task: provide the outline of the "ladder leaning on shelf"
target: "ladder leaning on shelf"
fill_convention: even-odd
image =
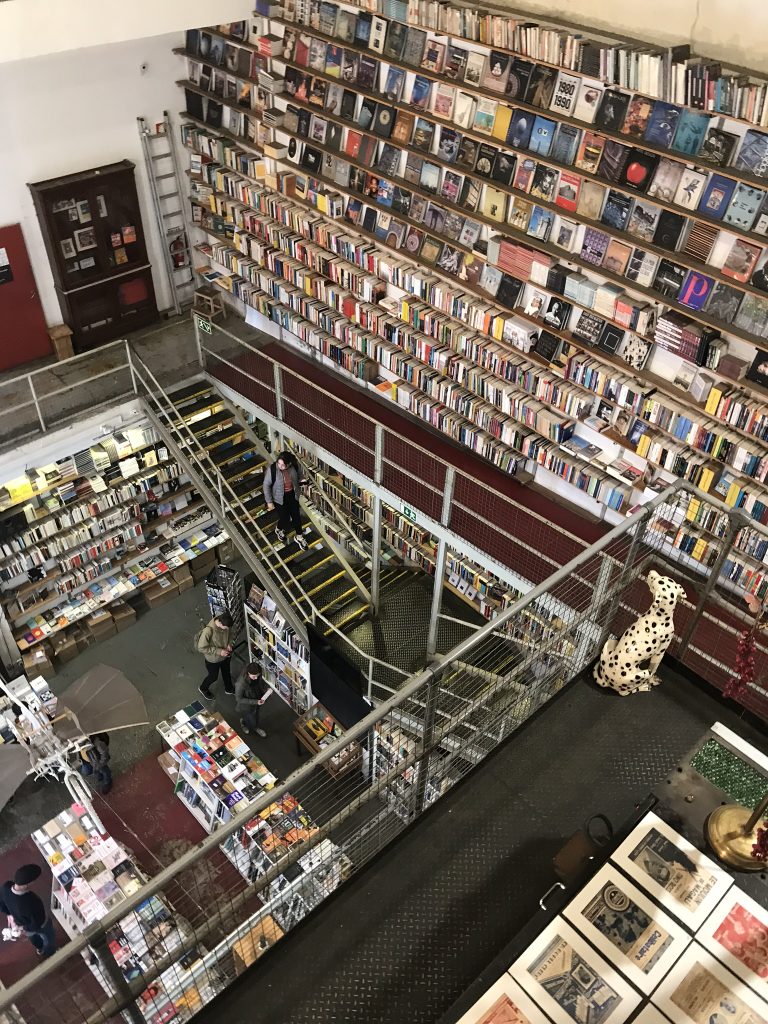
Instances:
[[[194,295],[194,281],[185,213],[181,174],[173,142],[173,128],[168,111],[163,111],[163,121],[157,123],[153,132],[147,125],[143,117],[137,117],[137,121],[152,198],[155,217],[160,236],[162,253],[170,290],[174,313],[180,314],[183,306],[192,303]]]

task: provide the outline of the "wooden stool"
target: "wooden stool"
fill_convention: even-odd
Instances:
[[[70,358],[74,355],[72,342],[71,340],[73,332],[67,325],[63,324],[50,328],[48,332],[57,360],[60,361]]]
[[[196,289],[193,311],[205,316],[212,320],[220,313],[226,320],[227,314],[219,289],[212,286],[205,286]]]

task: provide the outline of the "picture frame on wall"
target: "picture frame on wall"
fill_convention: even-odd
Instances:
[[[623,1024],[640,1002],[640,994],[562,918],[555,918],[511,966],[508,972],[556,1024]]]
[[[732,886],[697,933],[696,939],[721,962],[755,990],[762,998],[768,1000],[768,911],[736,886]]]
[[[642,888],[656,899],[665,910],[691,930],[696,930],[706,919],[733,883],[732,877],[724,870],[653,813],[649,812],[610,858]]]
[[[544,1013],[511,977],[506,973],[493,984],[459,1020],[457,1024],[494,1024],[498,1021],[510,1022],[510,1024],[549,1024],[548,1019]]]
[[[620,870],[609,863],[603,867],[563,910],[563,916],[619,970],[645,994],[650,994],[691,941],[690,935],[630,882]]]
[[[86,250],[97,248],[97,244],[93,227],[88,227],[74,231],[74,238],[78,253]]]
[[[73,238],[68,238],[60,241],[60,246],[63,258],[68,260],[76,257],[77,252]]]
[[[652,996],[653,1003],[676,1024],[763,1024],[768,1020],[768,1005],[750,987],[733,974],[694,940]]]

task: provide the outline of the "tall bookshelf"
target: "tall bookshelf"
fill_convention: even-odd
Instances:
[[[268,593],[253,585],[244,606],[249,659],[260,662],[265,682],[299,715],[304,714],[314,703],[311,686],[309,651],[305,645],[286,624],[275,603]]]
[[[250,42],[228,39],[218,28],[189,33],[180,54],[187,59],[185,143],[191,151],[192,203],[205,238],[198,247],[203,275],[322,356],[510,472],[523,465],[543,484],[613,521],[680,475],[762,523],[768,522],[768,389],[768,269],[768,206],[764,204],[768,165],[765,82],[735,77],[690,54],[573,36],[565,28],[425,4],[389,5],[386,18],[348,5],[289,0],[254,20]],[[760,590],[765,555],[747,537],[741,587]],[[220,43],[222,68],[214,68],[199,55]],[[233,75],[241,104],[229,100]]]
[[[22,654],[33,653],[39,645],[68,634],[72,625],[163,578],[201,552],[213,548],[226,537],[190,481],[151,426],[137,425],[101,438],[91,446],[49,464],[28,469],[23,476],[6,482],[0,490],[0,604]]]

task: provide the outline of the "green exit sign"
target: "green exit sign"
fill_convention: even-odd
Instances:
[[[212,326],[210,320],[197,314],[195,314],[197,325],[199,329],[203,332],[208,334],[212,334]]]
[[[402,514],[411,521],[415,523],[417,520],[417,514],[415,510],[404,504],[401,507]]]

